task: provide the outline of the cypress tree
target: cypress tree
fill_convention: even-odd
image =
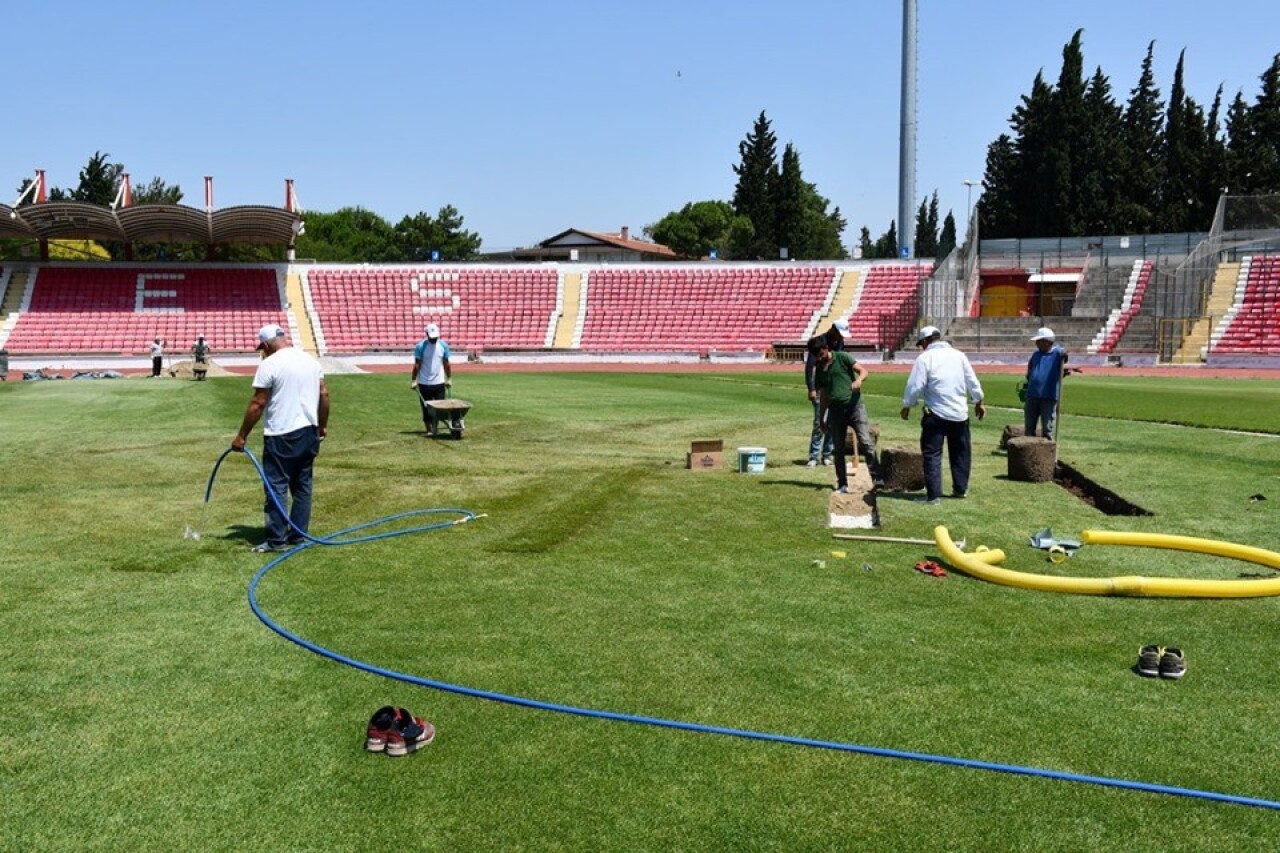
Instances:
[[[1116,224],[1119,230],[1135,233],[1149,233],[1159,208],[1160,179],[1159,163],[1162,145],[1161,119],[1163,108],[1159,91],[1154,82],[1153,66],[1154,40],[1148,46],[1138,83],[1132,91],[1124,116],[1124,132],[1127,149],[1121,173],[1124,200]]]
[[[777,163],[776,138],[763,110],[753,125],[753,129],[739,145],[740,162],[732,168],[738,177],[732,202],[736,214],[746,217],[753,224],[754,232],[747,244],[734,247],[734,258],[776,258],[777,243],[774,237],[774,186],[779,177]]]

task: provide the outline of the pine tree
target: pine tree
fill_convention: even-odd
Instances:
[[[774,186],[779,178],[776,149],[776,138],[763,110],[753,125],[753,129],[739,145],[740,162],[732,168],[738,177],[732,202],[735,212],[749,219],[755,229],[749,242],[744,245],[734,247],[733,252],[735,258],[775,258],[778,244],[774,238]]]
[[[1015,111],[1011,123],[1015,133],[1015,168],[1010,200],[1014,215],[1015,235],[1026,237],[1055,236],[1052,232],[1052,219],[1045,209],[1055,184],[1049,180],[1052,171],[1047,164],[1047,156],[1056,132],[1053,119],[1055,110],[1053,90],[1045,83],[1042,74],[1037,74],[1030,94],[1023,97],[1022,103]]]
[[[948,211],[942,226],[938,242],[936,257],[940,260],[945,259],[955,248],[957,244],[957,228],[954,216]]]
[[[1267,72],[1261,75],[1261,90],[1254,104],[1250,109],[1250,127],[1254,136],[1255,152],[1254,172],[1258,190],[1264,193],[1280,192],[1280,54],[1276,54]]]
[[[774,188],[772,203],[775,218],[771,229],[778,249],[787,248],[789,258],[799,258],[807,255],[805,242],[806,204],[809,189],[802,176],[799,156],[792,144],[788,143],[784,150],[780,174]]]
[[[1162,144],[1161,118],[1163,109],[1159,91],[1154,82],[1154,40],[1148,46],[1138,83],[1132,91],[1124,116],[1124,130],[1127,149],[1122,169],[1119,173],[1122,184],[1122,204],[1115,223],[1120,232],[1149,233],[1159,209],[1160,177],[1159,167]]]
[[[1099,66],[1088,84],[1085,95],[1085,116],[1078,147],[1082,160],[1091,165],[1078,177],[1077,196],[1081,234],[1100,235],[1116,232],[1115,220],[1120,201],[1121,186],[1114,173],[1125,158],[1122,129],[1122,110],[1113,98],[1109,80]]]
[[[1169,233],[1193,230],[1193,223],[1202,212],[1197,202],[1196,191],[1202,166],[1203,115],[1198,106],[1185,92],[1184,77],[1185,49],[1179,55],[1166,112],[1162,154],[1160,205],[1155,224],[1158,231]]]
[[[1014,200],[1014,190],[1017,179],[1018,164],[1015,143],[1008,134],[1002,134],[988,146],[983,182],[984,190],[977,203],[977,216],[980,233],[987,238],[998,238],[1018,236],[1018,218]]]
[[[1076,236],[1081,234],[1084,215],[1079,199],[1078,182],[1085,172],[1094,166],[1085,161],[1076,141],[1087,120],[1085,101],[1086,84],[1083,75],[1082,30],[1077,30],[1063,50],[1063,61],[1056,89],[1053,94],[1053,109],[1048,127],[1044,154],[1040,161],[1043,174],[1044,195],[1041,202],[1041,236],[1057,235]]]

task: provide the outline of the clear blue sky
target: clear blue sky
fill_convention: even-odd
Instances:
[[[629,4],[564,0],[510,2],[197,0],[100,3],[43,0],[9,3],[3,15],[9,76],[8,120],[0,141],[0,198],[11,203],[21,180],[43,167],[52,186],[75,186],[79,170],[96,149],[123,163],[137,185],[157,175],[183,188],[186,203],[203,206],[203,175],[215,176],[215,206],[283,203],[283,179],[292,177],[303,208],[326,211],[359,204],[391,220],[453,203],[490,249],[532,244],[571,226],[591,230],[641,229],[690,200],[731,199],[738,144],[764,109],[780,142],[796,144],[805,174],[848,217],[847,245],[866,224],[877,237],[897,215],[901,4],[897,2],[666,0]],[[1157,85],[1167,95],[1179,51],[1186,49],[1187,91],[1207,108],[1219,83],[1228,102],[1239,89],[1251,103],[1280,43],[1280,2],[1243,0],[1229,4],[1082,0],[1070,3],[919,0],[917,202],[934,191],[962,224],[966,205],[965,179],[981,179],[987,150],[1039,70],[1056,81],[1063,45],[1082,27],[1086,77],[1100,65],[1122,102],[1135,84],[1148,41],[1155,40]]]

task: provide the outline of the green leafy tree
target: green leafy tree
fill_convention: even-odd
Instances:
[[[70,200],[106,206],[110,205],[116,196],[123,168],[122,164],[108,162],[109,154],[101,152],[95,152],[81,171],[77,188],[69,193]]]
[[[684,258],[706,258],[715,249],[719,258],[730,259],[730,246],[750,242],[753,230],[750,220],[736,214],[732,205],[725,201],[709,200],[687,203],[678,211],[671,211],[656,223],[645,227],[644,231],[652,240],[671,249]]]
[[[347,207],[331,213],[311,212],[306,216],[306,232],[296,240],[297,256],[324,262],[394,262],[401,259],[395,232],[387,221],[376,214],[361,207]]]
[[[396,260],[408,262],[430,260],[432,251],[438,252],[440,261],[455,262],[471,260],[478,256],[482,240],[477,233],[464,230],[462,215],[450,204],[440,209],[434,219],[423,211],[413,216],[406,216],[393,228],[398,256]]]
[[[137,205],[148,205],[152,204],[175,205],[180,203],[183,197],[183,192],[179,185],[168,185],[161,177],[154,177],[147,183],[132,189],[132,204]]]

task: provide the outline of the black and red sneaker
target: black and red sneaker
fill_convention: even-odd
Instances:
[[[371,752],[382,752],[386,750],[389,738],[395,729],[396,717],[396,709],[391,706],[384,706],[375,712],[368,723],[366,735],[365,750]]]
[[[435,728],[431,723],[420,717],[415,717],[406,708],[395,709],[394,724],[385,741],[385,751],[388,756],[396,757],[407,755],[432,742],[435,736]]]

